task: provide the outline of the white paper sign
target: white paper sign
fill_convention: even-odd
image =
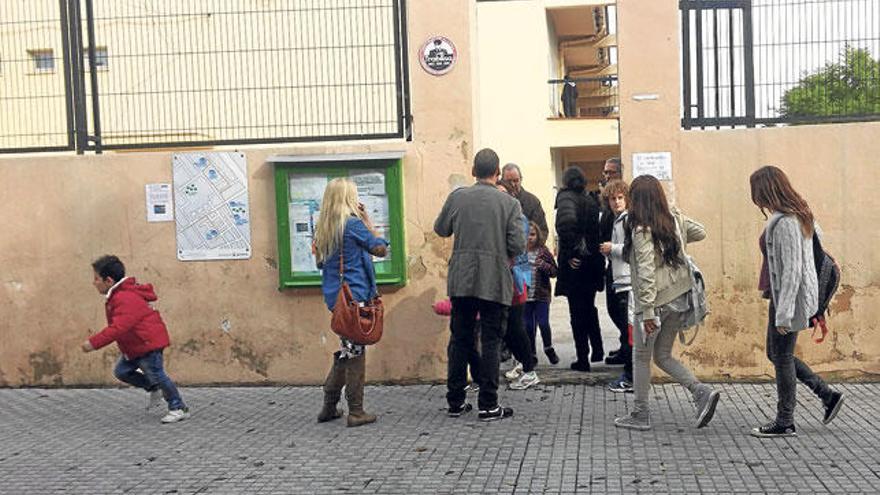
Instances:
[[[672,169],[671,152],[651,152],[649,153],[634,153],[632,161],[633,167],[633,177],[637,177],[643,175],[651,175],[661,181],[672,181]]]
[[[173,190],[171,184],[165,183],[158,183],[154,184],[149,184],[145,185],[147,220],[149,222],[165,222],[174,220],[173,204],[172,195]]]

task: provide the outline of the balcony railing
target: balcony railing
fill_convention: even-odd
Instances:
[[[614,76],[555,79],[547,80],[550,87],[550,101],[551,118],[617,118],[619,113],[618,84],[618,77]]]

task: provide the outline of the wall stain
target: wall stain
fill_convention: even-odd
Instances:
[[[278,269],[278,265],[276,260],[270,257],[267,256],[263,258],[267,266],[271,269],[276,270]]]
[[[202,344],[194,339],[190,339],[179,347],[179,351],[186,354],[195,356],[202,348]]]
[[[409,257],[408,264],[408,273],[411,280],[420,280],[426,276],[427,272],[427,267],[424,262],[421,256],[413,256]]]
[[[258,355],[251,347],[239,340],[235,340],[230,350],[234,359],[238,360],[239,362],[252,371],[264,377],[268,377],[268,361],[266,356]]]
[[[63,384],[63,379],[61,375],[62,367],[61,363],[55,355],[49,350],[37,352],[29,354],[29,363],[33,371],[33,379],[35,383],[39,383],[46,379],[50,379],[51,384],[55,385],[59,385]]]
[[[853,310],[852,309],[852,299],[856,292],[854,287],[849,285],[844,285],[842,284],[837,294],[829,306],[829,313],[839,313]]]

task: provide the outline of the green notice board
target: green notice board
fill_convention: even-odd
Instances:
[[[330,180],[339,177],[349,177],[358,185],[359,199],[365,206],[371,219],[382,237],[389,241],[389,254],[384,258],[374,258],[374,265],[378,284],[404,285],[406,281],[406,262],[404,224],[401,151],[370,154],[350,155],[273,156],[268,160],[274,164],[276,197],[279,271],[279,285],[281,289],[295,287],[316,287],[321,285],[321,275],[311,251],[311,245],[325,187]]]

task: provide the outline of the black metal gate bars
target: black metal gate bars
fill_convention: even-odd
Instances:
[[[299,0],[275,3],[244,0],[120,2],[116,0],[30,0],[0,2],[0,153],[16,152],[121,149],[410,137],[405,0]]]
[[[682,125],[685,129],[728,126],[747,126],[841,122],[880,120],[880,0],[680,0],[682,53]]]

